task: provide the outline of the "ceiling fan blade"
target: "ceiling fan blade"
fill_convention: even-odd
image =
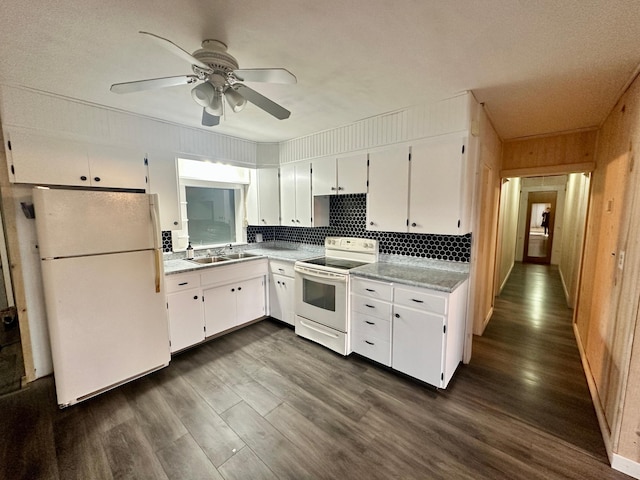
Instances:
[[[252,89],[242,84],[234,84],[233,88],[250,102],[262,109],[273,116],[281,120],[289,118],[291,112],[264,96]]]
[[[157,43],[169,51],[180,57],[186,61],[201,68],[206,70],[210,70],[210,67],[206,64],[194,57],[188,52],[184,50],[173,42],[169,40],[149,32],[140,31],[139,33],[150,36]]]
[[[213,115],[209,114],[203,107],[202,121],[202,125],[205,126],[209,126],[209,127],[218,125],[220,120],[220,117]]]
[[[281,68],[257,68],[255,69],[239,69],[234,71],[234,75],[241,81],[262,82],[288,84],[297,84],[297,78],[292,73],[285,69]]]
[[[167,77],[129,82],[113,84],[110,89],[112,92],[120,94],[129,93],[162,88],[193,83],[197,81],[198,77],[194,75],[185,75],[181,76]]]

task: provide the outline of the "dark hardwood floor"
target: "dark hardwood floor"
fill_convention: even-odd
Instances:
[[[0,398],[0,478],[9,479],[298,479],[618,479],[629,478],[609,467],[571,328],[571,312],[565,305],[557,269],[547,266],[518,264],[496,305],[495,314],[483,337],[475,339],[471,365],[460,366],[447,390],[439,392],[352,355],[347,359],[297,337],[290,328],[272,321],[261,322],[176,356],[168,368],[65,410],[57,410],[52,378],[37,380],[26,389]]]

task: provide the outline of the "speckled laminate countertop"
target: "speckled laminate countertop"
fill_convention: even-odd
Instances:
[[[468,278],[468,272],[447,270],[420,265],[403,263],[399,263],[377,262],[352,269],[350,273],[352,277],[360,277],[374,280],[390,282],[419,287],[428,288],[434,290],[446,292],[452,292]]]

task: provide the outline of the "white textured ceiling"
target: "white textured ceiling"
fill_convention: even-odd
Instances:
[[[252,105],[238,114],[231,113],[212,131],[257,141],[279,141],[317,132],[411,105],[447,98],[470,89],[480,102],[484,102],[499,134],[506,139],[599,126],[640,63],[640,0],[352,0],[51,0],[46,2],[3,0],[0,4],[0,82],[32,88],[200,128],[201,111],[191,98],[188,85],[121,96],[108,91],[112,83],[192,73],[189,65],[137,32],[143,29],[169,39],[191,53],[200,47],[202,39],[213,38],[226,42],[242,68],[285,67],[298,77],[298,85],[250,84],[257,90],[293,112],[289,120],[279,121]]]

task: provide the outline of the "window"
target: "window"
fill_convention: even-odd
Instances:
[[[180,200],[182,204],[183,229],[172,231],[173,251],[185,250],[189,241],[195,249],[223,246],[227,244],[242,243],[246,241],[246,233],[243,228],[245,216],[244,205],[245,190],[249,180],[248,170],[244,168],[183,159],[179,159]]]
[[[238,241],[236,233],[236,210],[235,191],[230,188],[213,188],[186,186],[185,191],[187,210],[189,240],[193,246],[235,243]]]

